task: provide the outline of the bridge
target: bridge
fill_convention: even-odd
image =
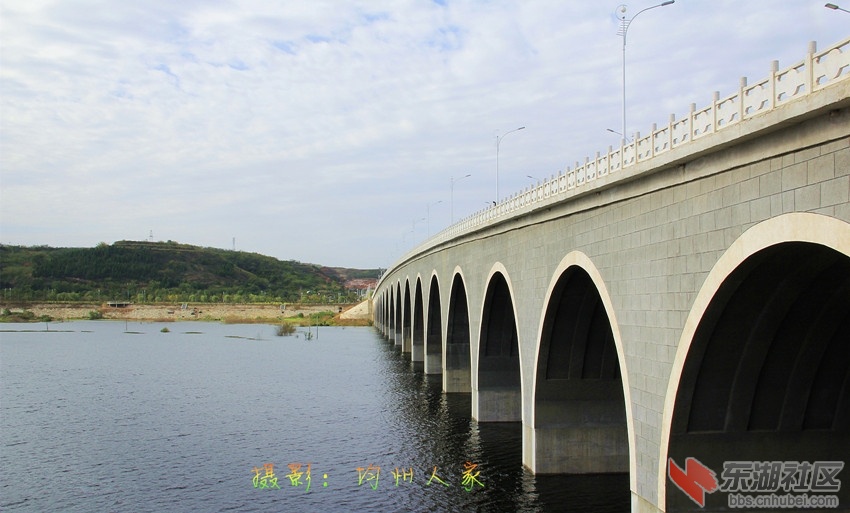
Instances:
[[[721,478],[724,461],[822,461],[846,459],[850,445],[850,42],[850,38],[819,52],[813,42],[803,60],[781,71],[775,62],[768,77],[750,85],[743,78],[736,91],[699,109],[692,104],[687,114],[615,148],[611,148],[444,230],[403,255],[380,279],[373,300],[374,326],[429,374],[441,374],[445,393],[471,393],[472,417],[481,422],[522,422],[524,464],[534,473],[628,473],[633,512],[645,512],[726,509],[726,493],[705,493],[705,509],[667,479],[670,460],[684,469],[686,458],[695,458]],[[850,475],[845,469],[839,497],[842,507],[850,508]]]

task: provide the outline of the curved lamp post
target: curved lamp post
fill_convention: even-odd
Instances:
[[[466,174],[466,175],[456,180],[452,177],[451,178],[450,196],[451,208],[451,224],[454,224],[453,215],[453,192],[454,184],[466,178],[472,177],[471,176],[471,174]]]
[[[526,128],[523,126],[518,128],[511,130],[501,135],[496,137],[496,204],[500,200],[499,193],[499,149],[501,140],[507,135],[514,132],[521,130]]]
[[[630,25],[638,15],[648,10],[673,4],[676,0],[668,0],[659,4],[639,10],[631,19],[626,19],[626,13],[627,7],[624,3],[617,7],[620,14],[621,25],[617,35],[621,35],[623,40],[622,51],[623,58],[622,61],[622,80],[623,86],[622,90],[623,98],[623,114],[622,112],[623,123],[622,130],[623,144],[625,143],[627,130],[626,127],[626,45],[627,33]]]
[[[621,136],[621,140],[627,141],[631,141],[632,137],[625,137],[625,135],[620,132],[617,131],[610,128],[606,128],[606,131],[616,134]]]
[[[835,4],[830,3],[826,3],[828,4],[825,4],[825,7],[833,10],[837,10],[842,11],[850,14],[850,10],[845,9]]]

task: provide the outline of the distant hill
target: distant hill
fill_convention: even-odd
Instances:
[[[378,275],[378,269],[368,270],[325,267],[291,260],[285,261],[255,253],[198,247],[174,242],[119,241],[111,245],[101,244],[93,248],[54,248],[43,246],[29,247],[0,245],[0,288],[5,301],[42,300],[69,301],[91,301],[126,300],[136,302],[183,301],[196,302],[340,302],[357,300],[357,290],[374,283]]]

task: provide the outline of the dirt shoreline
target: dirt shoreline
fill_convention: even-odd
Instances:
[[[219,304],[207,303],[165,304],[132,304],[122,307],[111,307],[105,304],[67,303],[34,303],[25,305],[18,304],[0,305],[0,309],[8,309],[13,312],[30,311],[37,317],[47,315],[53,320],[83,320],[90,319],[90,312],[99,312],[103,319],[168,322],[166,321],[217,321],[231,323],[280,323],[286,320],[298,323],[303,317],[304,323],[309,323],[309,315],[324,312],[334,312],[335,323],[349,325],[367,325],[371,316],[358,313],[362,305],[308,304],[290,304],[283,309],[277,304]]]

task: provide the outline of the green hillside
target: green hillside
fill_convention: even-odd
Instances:
[[[351,280],[377,277],[378,270],[364,270],[332,268],[292,261],[283,261],[260,254],[200,247],[168,242],[119,241],[111,245],[101,244],[94,248],[72,248],[28,247],[0,245],[0,284],[3,299],[7,301],[97,301],[121,300],[136,302],[184,301],[197,302],[322,302],[353,301],[357,295],[345,285]]]

